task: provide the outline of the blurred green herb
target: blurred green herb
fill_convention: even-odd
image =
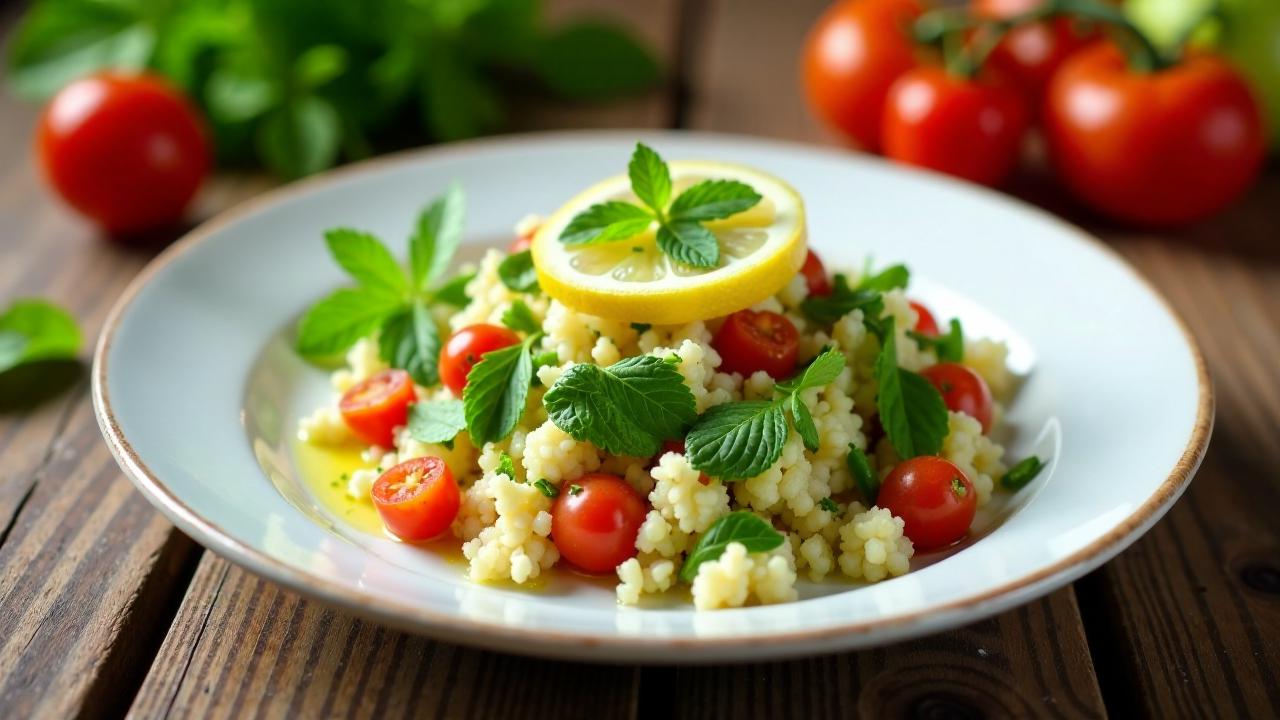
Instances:
[[[21,365],[47,360],[61,360],[75,358],[83,339],[73,318],[64,310],[46,301],[35,299],[22,299],[14,302],[0,317],[0,373],[13,369]]]

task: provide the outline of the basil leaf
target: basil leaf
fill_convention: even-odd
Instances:
[[[701,536],[681,568],[680,577],[683,581],[691,583],[696,577],[702,563],[720,558],[730,543],[737,542],[742,544],[749,553],[767,552],[780,547],[786,538],[768,523],[749,511],[740,510],[721,517]]]
[[[1001,479],[1001,485],[1010,490],[1018,490],[1024,487],[1037,477],[1047,464],[1032,454],[1009,469]]]
[[[899,264],[888,267],[876,274],[864,277],[860,282],[857,288],[859,290],[872,290],[883,293],[893,289],[906,288],[909,282],[910,274],[908,268],[904,265]]]
[[[846,464],[864,500],[869,507],[876,505],[880,486],[880,481],[871,468],[866,452],[850,443]]]
[[[952,319],[949,325],[949,330],[946,334],[935,337],[922,334],[915,331],[908,331],[907,335],[914,340],[921,349],[933,349],[940,362],[962,362],[964,355],[964,335],[960,320]]]
[[[539,46],[534,63],[534,68],[542,82],[558,94],[572,99],[595,100],[610,99],[619,95],[649,88],[661,78],[661,70],[655,57],[627,33],[611,25],[588,21],[557,29]]]
[[[73,317],[64,310],[46,301],[35,299],[22,299],[14,302],[0,317],[0,373],[33,361],[74,358],[80,348],[82,337]]]
[[[370,334],[382,324],[387,317],[401,310],[404,306],[402,299],[366,289],[339,289],[309,309],[299,323],[296,348],[303,356],[326,357],[346,350],[359,339]]]
[[[668,166],[653,149],[641,143],[637,143],[628,167],[628,173],[632,190],[636,196],[661,218],[670,199],[672,185]]]
[[[411,408],[408,423],[408,429],[411,437],[419,442],[431,444],[443,444],[452,442],[460,432],[466,428],[463,403],[458,400],[442,400],[438,401],[415,403]]]
[[[735,180],[706,180],[693,185],[678,196],[671,206],[669,214],[672,221],[700,221],[726,218],[754,207],[761,199],[761,195],[749,185]]]
[[[816,452],[820,446],[820,440],[817,428],[809,410],[802,400],[799,393],[791,394],[790,403],[794,425],[806,448],[812,452]]]
[[[409,241],[410,266],[414,288],[419,291],[424,291],[438,278],[442,275],[450,263],[461,241],[463,222],[465,211],[465,198],[461,189],[457,184],[451,184],[444,195],[431,202],[420,214],[415,232]]]
[[[662,441],[679,436],[696,417],[695,400],[679,372],[663,359],[651,356],[638,356],[625,359],[606,368],[590,364],[577,364],[567,370],[548,391],[543,400],[549,417],[556,426],[579,441],[588,441],[613,454],[640,456],[654,455],[660,448]]]
[[[611,201],[593,205],[574,217],[561,233],[558,240],[568,245],[580,245],[625,239],[644,232],[653,221],[653,216],[643,208],[622,201]]]
[[[528,334],[536,333],[541,331],[540,323],[536,319],[527,304],[517,299],[512,304],[510,308],[504,312],[501,318],[502,324],[513,330],[524,332]]]
[[[502,260],[498,267],[499,280],[509,289],[515,292],[532,292],[538,289],[538,280],[536,270],[533,264],[530,251],[526,250],[518,253],[511,254]]]
[[[918,374],[899,368],[897,364],[894,322],[891,316],[884,321],[886,338],[874,367],[874,374],[878,384],[877,406],[882,425],[897,454],[903,459],[936,454],[940,451],[948,430],[948,414],[942,396],[934,386]]]
[[[471,299],[466,293],[466,285],[476,276],[476,272],[459,273],[442,285],[430,295],[433,300],[446,303],[459,308],[466,308],[470,303]]]
[[[477,446],[502,440],[510,434],[523,414],[532,375],[532,362],[529,352],[532,337],[519,344],[485,353],[469,373],[463,395],[464,408],[468,431]]]
[[[425,303],[418,301],[409,308],[388,318],[383,324],[379,337],[379,356],[393,367],[406,370],[417,384],[428,386],[439,383],[438,360],[441,344],[438,328]]]
[[[325,232],[325,240],[332,256],[361,286],[373,291],[383,292],[393,296],[403,296],[408,290],[406,279],[400,266],[387,248],[374,235],[346,228],[334,228]]]
[[[762,473],[775,463],[782,454],[788,431],[785,415],[779,403],[764,401],[746,401],[715,406],[702,415],[686,437],[687,454],[694,468],[725,480],[749,478]]]
[[[694,267],[703,268],[715,267],[719,261],[719,244],[713,233],[697,223],[684,221],[661,225],[657,234],[657,244],[664,253],[681,263]]]
[[[803,313],[816,323],[823,325],[831,325],[855,309],[861,309],[868,320],[879,317],[883,312],[883,301],[878,291],[867,289],[855,290],[849,287],[847,277],[841,274],[836,274],[834,280],[832,293],[825,296],[811,296],[805,299],[800,306]]]
[[[775,385],[775,391],[787,393],[798,393],[809,389],[826,386],[836,380],[846,363],[845,355],[837,349],[828,349],[819,354],[802,372],[790,378]]]

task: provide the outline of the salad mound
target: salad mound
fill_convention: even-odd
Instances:
[[[357,282],[313,306],[299,325],[298,349],[312,358],[345,353],[346,365],[332,374],[334,399],[299,422],[301,443],[362,446],[367,467],[350,474],[345,485],[351,502],[373,504],[391,534],[410,543],[450,534],[460,542],[472,580],[528,583],[559,564],[593,574],[616,574],[622,605],[687,584],[698,610],[795,600],[798,575],[816,581],[838,574],[867,583],[905,574],[915,554],[947,547],[965,537],[976,512],[998,488],[1014,490],[1032,480],[1043,464],[1031,457],[1008,470],[1002,447],[991,439],[1014,384],[1003,342],[965,337],[958,319],[940,326],[927,308],[907,297],[910,273],[904,265],[831,274],[806,246],[804,207],[781,181],[733,165],[667,165],[656,152],[638,144],[624,185],[608,180],[546,220],[523,219],[508,251],[490,249],[476,267],[446,273],[460,239],[465,203],[457,187],[427,207],[410,242],[407,272],[374,237],[345,228],[326,234],[330,251]],[[766,294],[724,312],[726,298],[745,289],[736,278],[771,263],[775,279]]]

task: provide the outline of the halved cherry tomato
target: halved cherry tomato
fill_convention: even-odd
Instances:
[[[662,448],[658,456],[654,458],[654,463],[664,454],[673,452],[683,455],[686,453],[686,445],[684,440],[668,440],[663,443]],[[705,473],[700,473],[699,482],[705,486],[710,484],[711,480],[709,476]]]
[[[722,358],[721,372],[735,372],[748,376],[761,369],[776,379],[785,378],[794,371],[798,356],[799,334],[791,321],[779,314],[767,311],[741,310],[729,316],[711,342]]]
[[[881,119],[888,89],[898,76],[916,65],[916,50],[911,34],[911,24],[922,12],[917,0],[842,0],[830,6],[810,31],[803,52],[803,75],[810,109],[824,122],[867,151],[878,151],[881,141]]]
[[[965,78],[934,66],[921,66],[900,76],[890,88],[884,108],[883,147],[885,155],[900,162],[944,172],[973,182],[995,186],[1003,182],[1017,164],[1030,117],[1026,101],[1008,85],[987,77]]]
[[[407,423],[408,408],[416,399],[416,391],[411,376],[405,370],[389,369],[378,373],[349,389],[341,398],[339,408],[344,420],[354,433],[367,442],[389,448],[394,445],[394,429]]]
[[[998,70],[1030,101],[1033,114],[1037,113],[1045,90],[1054,73],[1068,58],[1100,37],[1098,29],[1071,17],[1059,17],[1049,20],[1024,24],[1014,28],[1002,39],[986,61],[986,66]],[[1047,0],[974,0],[971,4],[974,13],[979,17],[997,20],[1008,19],[1035,9]]]
[[[441,349],[439,364],[439,372],[442,383],[452,391],[456,397],[461,397],[466,384],[466,379],[472,368],[480,359],[486,353],[520,343],[520,338],[516,333],[504,327],[488,324],[474,324],[460,329],[451,336]]]
[[[919,302],[911,300],[907,303],[916,311],[918,318],[915,327],[916,331],[923,335],[934,336],[938,336],[940,333],[939,327],[934,317],[929,309]]]
[[[646,503],[621,477],[603,473],[592,473],[563,484],[552,508],[552,538],[561,555],[570,563],[583,571],[597,574],[612,573],[621,563],[637,554],[636,539],[647,512]]]
[[[933,365],[921,371],[922,375],[939,390],[948,409],[957,412],[962,412],[978,420],[984,433],[990,432],[993,414],[993,399],[987,383],[979,374],[969,367],[955,363],[946,362]]]
[[[385,471],[372,486],[373,503],[388,530],[402,539],[410,541],[428,540],[442,534],[456,518],[460,505],[460,491],[446,463],[438,457],[426,456],[406,461]]]
[[[832,291],[832,285],[824,265],[819,257],[813,251],[809,250],[804,263],[799,271],[804,275],[808,288],[808,295],[813,296],[822,296],[829,295]]]
[[[532,242],[532,235],[519,235],[508,246],[508,254],[514,254],[529,250]]]
[[[944,547],[958,541],[967,533],[976,512],[977,495],[972,483],[960,469],[945,459],[934,456],[921,456],[898,463],[884,480],[875,503],[905,521],[904,533],[918,550],[930,550]]]

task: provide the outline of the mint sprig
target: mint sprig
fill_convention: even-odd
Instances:
[[[404,369],[420,384],[429,386],[439,382],[438,360],[441,344],[438,327],[424,300],[417,299],[406,309],[389,317],[383,322],[379,336],[379,355],[393,367]]]
[[[730,543],[739,542],[751,553],[771,551],[781,546],[786,538],[767,522],[749,511],[739,510],[728,514],[720,518],[701,536],[681,567],[680,579],[690,584],[696,577],[700,566],[705,562],[720,559]]]
[[[541,331],[541,326],[526,303],[520,300],[515,300],[512,304],[501,316],[501,321],[503,325],[515,331],[533,334]]]
[[[638,143],[627,168],[632,191],[644,206],[617,200],[595,204],[572,218],[561,233],[559,240],[569,246],[625,240],[646,231],[656,222],[658,226],[656,241],[660,250],[679,263],[699,268],[714,268],[720,261],[719,242],[701,222],[726,218],[749,209],[761,201],[761,195],[750,186],[738,181],[719,179],[702,181],[687,189],[672,201],[672,184],[669,167],[657,152],[642,143]]]
[[[922,334],[913,330],[906,333],[922,350],[933,349],[940,362],[962,362],[964,357],[964,335],[961,323],[958,319],[951,319],[949,325],[949,329],[947,333],[935,337]]]
[[[498,267],[498,275],[500,280],[506,287],[514,292],[530,293],[539,289],[536,271],[533,264],[530,251],[525,250],[520,252],[512,253],[502,260]]]
[[[880,291],[873,288],[852,288],[846,275],[835,274],[832,291],[829,295],[807,297],[801,304],[801,311],[818,325],[830,326],[849,313],[855,310],[862,310],[865,318],[879,318],[884,309],[883,301]]]
[[[437,401],[415,403],[411,408],[408,423],[409,435],[417,441],[429,444],[450,444],[466,426],[462,401],[456,400],[441,400]]]
[[[462,398],[467,429],[477,447],[487,442],[497,442],[509,436],[523,414],[533,374],[533,363],[530,353],[530,348],[539,335],[534,333],[519,344],[485,353],[468,374]]]
[[[946,406],[940,392],[927,380],[918,374],[898,367],[893,317],[884,318],[885,337],[874,367],[874,375],[878,385],[877,405],[882,427],[899,457],[905,459],[939,453],[948,431],[948,415]]]

